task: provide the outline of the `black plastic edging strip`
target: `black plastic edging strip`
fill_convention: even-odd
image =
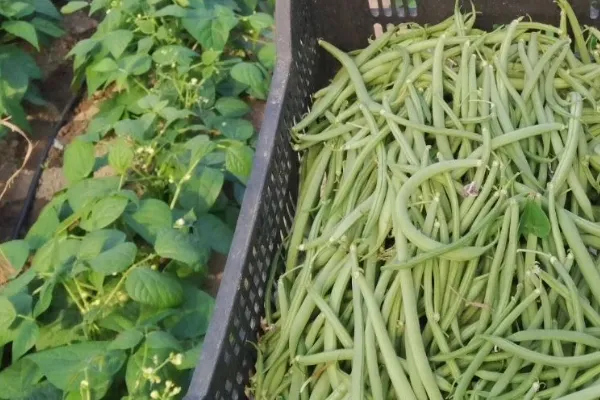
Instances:
[[[68,122],[75,107],[81,100],[86,89],[83,85],[70,100],[64,108],[56,125],[53,133],[48,139],[42,155],[36,169],[28,190],[27,196],[20,212],[18,220],[14,228],[11,238],[15,240],[20,237],[21,231],[28,219],[31,209],[36,198],[37,191],[46,161],[57,137],[60,131]]]

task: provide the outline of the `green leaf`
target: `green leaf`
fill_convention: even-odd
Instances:
[[[130,329],[120,333],[110,344],[108,347],[109,350],[126,350],[131,349],[137,346],[144,337],[143,333],[135,329]]]
[[[195,369],[197,365],[201,355],[203,346],[203,340],[199,343],[190,349],[183,353],[183,360],[181,365],[177,366],[177,370],[182,370]]]
[[[9,278],[15,276],[24,266],[29,256],[30,248],[26,240],[15,240],[0,244],[0,268],[6,276],[7,272]]]
[[[234,97],[221,97],[216,101],[215,106],[216,109],[222,116],[231,118],[242,117],[250,112],[250,106],[244,101],[238,98]]]
[[[31,20],[31,23],[35,26],[36,30],[46,34],[54,38],[58,38],[64,35],[65,31],[61,29],[58,25],[43,18],[36,17]]]
[[[243,183],[246,184],[250,176],[252,166],[252,162],[254,154],[253,150],[249,147],[244,145],[235,143],[231,145],[227,148],[226,159],[226,169],[235,176]]]
[[[528,235],[534,235],[540,238],[547,238],[550,233],[551,227],[550,222],[548,217],[540,205],[534,200],[528,199],[522,212],[519,228],[521,233]]]
[[[16,1],[11,3],[0,3],[0,15],[10,18],[21,19],[24,17],[28,16],[35,12],[35,7],[25,2],[20,1]]]
[[[160,9],[155,12],[154,12],[153,16],[155,17],[159,17],[172,16],[181,18],[186,16],[188,12],[184,8],[177,5],[169,5]]]
[[[26,0],[30,3],[35,7],[37,13],[47,16],[53,19],[60,20],[62,15],[60,14],[51,0]]]
[[[175,277],[146,268],[139,267],[133,270],[128,276],[125,283],[126,291],[132,299],[140,303],[162,308],[166,308],[178,306],[183,301],[183,290],[180,282]]]
[[[166,321],[170,331],[177,339],[182,340],[191,339],[204,336],[206,334],[213,312],[215,301],[209,294],[190,285],[184,285],[184,302],[177,315]]]
[[[247,20],[255,32],[256,35],[266,29],[273,27],[275,23],[273,17],[268,14],[259,12],[251,15],[247,17]]]
[[[103,38],[102,43],[105,48],[112,54],[115,59],[119,59],[133,39],[134,36],[132,31],[120,29],[109,33]]]
[[[90,16],[99,10],[103,8],[108,8],[111,1],[112,0],[92,0],[90,7],[90,11],[89,14]]]
[[[153,199],[147,199],[140,201],[139,207],[131,213],[125,213],[124,220],[129,226],[149,243],[154,243],[157,232],[164,228],[172,227],[173,222],[171,210],[167,204],[159,200]]]
[[[169,125],[175,121],[180,120],[184,120],[195,114],[188,110],[183,110],[172,107],[166,107],[160,111],[162,117],[166,120],[166,124]]]
[[[53,280],[48,280],[44,282],[41,288],[39,298],[33,310],[33,316],[36,317],[40,316],[42,314],[50,307],[53,295],[54,290],[56,285]]]
[[[208,167],[203,167],[188,181],[183,186],[179,200],[179,203],[186,209],[194,209],[197,215],[205,213],[213,206],[223,187],[224,181],[224,174],[220,171],[216,169]]]
[[[253,88],[262,85],[265,78],[263,74],[259,68],[254,63],[246,62],[242,62],[233,66],[230,72],[231,76],[237,81],[241,83],[249,86]]]
[[[8,366],[0,372],[0,386],[2,389],[0,392],[0,399],[21,399],[31,391],[31,387],[41,380],[42,375],[36,364],[27,358],[18,361]]]
[[[212,65],[219,60],[220,57],[223,51],[219,51],[211,49],[206,49],[206,50],[202,52],[201,58],[204,65]]]
[[[116,229],[102,229],[87,234],[81,242],[78,255],[78,259],[83,260],[88,260],[97,256],[102,252],[110,249],[126,241],[126,234]]]
[[[171,228],[166,228],[158,232],[155,244],[155,251],[162,257],[179,261],[189,265],[203,264],[207,262],[210,251],[191,235],[179,230]]]
[[[119,68],[123,70],[125,73],[135,75],[140,75],[144,74],[149,71],[152,65],[152,58],[145,54],[133,54],[125,57],[119,61]]]
[[[20,324],[17,330],[17,336],[13,342],[12,349],[12,362],[14,363],[18,360],[32,348],[35,344],[39,336],[40,331],[38,326],[35,321],[27,320],[23,320]]]
[[[137,252],[137,248],[135,244],[128,242],[122,243],[102,253],[93,259],[89,261],[90,267],[95,271],[107,275],[123,272],[134,263]]]
[[[257,55],[258,59],[263,66],[268,69],[273,69],[275,65],[276,53],[276,47],[274,43],[268,43],[262,47],[259,51]]]
[[[122,175],[126,173],[128,169],[132,166],[134,157],[134,153],[129,143],[125,140],[121,139],[117,139],[111,146],[109,151],[108,160],[109,164],[118,174]]]
[[[213,10],[198,9],[190,13],[189,17],[183,19],[183,27],[201,44],[204,49],[223,50],[228,40],[231,30],[236,26],[239,21],[231,9],[217,5]]]
[[[39,51],[39,43],[37,33],[34,25],[28,22],[24,21],[5,21],[0,27],[9,33],[25,40],[35,47]]]
[[[198,57],[198,53],[188,48],[183,46],[173,45],[167,45],[157,48],[152,55],[152,59],[159,65],[170,65],[175,62],[181,65],[189,65],[194,58]]]
[[[122,196],[116,195],[99,200],[94,206],[90,214],[80,222],[81,228],[90,231],[101,229],[111,224],[119,218],[123,213],[129,202],[129,200]]]
[[[179,351],[183,350],[177,339],[167,332],[161,331],[154,331],[149,333],[146,337],[146,343],[149,348],[154,349],[167,349]]]
[[[70,14],[80,10],[84,8],[88,7],[88,3],[85,1],[72,1],[67,4],[60,9],[61,13],[66,14]]]
[[[70,51],[67,55],[67,59],[69,57],[75,56],[80,58],[84,58],[89,53],[96,48],[99,43],[100,42],[96,39],[89,38],[91,39],[84,39],[78,42]]]
[[[69,145],[65,151],[64,156],[63,172],[68,181],[72,184],[86,178],[93,170],[95,162],[94,145],[91,143],[80,140],[75,140]]]
[[[0,331],[8,329],[13,322],[16,318],[16,311],[13,305],[6,296],[0,296]]]
[[[46,380],[31,387],[29,392],[23,397],[19,397],[19,400],[64,400],[62,392]]]
[[[36,274],[34,270],[29,269],[17,277],[11,280],[4,285],[0,289],[0,295],[11,296],[15,295],[23,291],[28,284],[34,279],[36,278]],[[0,342],[0,346],[3,344]],[[1,342],[1,337],[0,341]]]
[[[233,230],[219,218],[211,214],[205,214],[196,221],[194,225],[195,229],[203,242],[209,243],[212,249],[224,255],[228,255],[233,236]]]
[[[112,72],[118,69],[118,66],[116,62],[111,58],[107,57],[108,58],[104,58],[97,63],[92,66],[92,69],[97,72],[108,73],[108,72]]]
[[[127,137],[131,137],[139,141],[144,141],[146,133],[154,121],[154,114],[144,114],[143,116],[135,120],[131,119],[125,119],[118,122],[114,125],[115,132],[118,136]]]
[[[95,199],[103,197],[119,189],[120,177],[116,176],[111,177],[101,178],[91,178],[78,182],[70,187],[67,192],[67,197],[70,207],[76,212]]]
[[[107,342],[83,342],[55,348],[32,354],[27,357],[36,363],[42,372],[53,385],[64,391],[78,391],[81,380],[88,380],[90,389],[101,388],[120,370],[127,357],[123,351],[106,351]]]
[[[208,135],[196,135],[187,141],[184,146],[186,149],[190,150],[191,153],[189,165],[191,167],[198,164],[205,156],[215,150],[217,146],[210,138]]]
[[[254,132],[254,128],[250,122],[246,120],[242,119],[219,118],[214,121],[215,129],[217,129],[226,137],[234,140],[245,141],[249,139],[253,136]]]
[[[168,100],[163,100],[158,96],[153,94],[149,94],[141,98],[138,102],[138,106],[142,109],[148,111],[152,111],[158,113],[163,109],[168,106],[169,102]]]
[[[149,36],[143,38],[138,41],[137,54],[148,54],[148,53],[151,49],[153,47],[154,43],[153,37]]]

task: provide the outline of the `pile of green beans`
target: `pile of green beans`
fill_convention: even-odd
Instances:
[[[452,17],[432,27],[411,23],[391,27],[362,50],[345,53],[323,40],[318,43],[343,65],[329,85],[316,93],[311,111],[292,130],[293,147],[301,153],[301,181],[294,225],[269,278],[263,333],[257,346],[258,358],[249,390],[257,400],[409,399],[600,399],[600,235],[599,181],[600,163],[600,55],[596,46],[600,31],[581,27],[566,0],[557,0],[562,12],[559,27],[518,19],[489,33],[475,28],[476,10],[463,14],[458,9]]]

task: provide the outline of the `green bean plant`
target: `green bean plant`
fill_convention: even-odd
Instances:
[[[95,34],[77,44],[72,51],[77,85],[85,83],[90,94],[103,89],[108,96],[84,133],[65,148],[63,170],[67,185],[44,209],[24,239],[0,244],[0,268],[11,278],[0,290],[0,346],[8,362],[0,372],[0,399],[162,399],[183,397],[200,353],[215,301],[204,290],[211,254],[227,254],[251,167],[256,130],[246,118],[250,110],[248,98],[265,99],[274,57],[270,36],[273,22],[269,14],[272,5],[250,1],[106,1],[70,2],[62,10],[65,14],[85,9],[104,17]]]
[[[0,0],[0,118],[10,117],[15,124],[24,129],[29,129],[29,125],[22,105],[23,101],[35,104],[44,104],[38,90],[33,81],[41,78],[41,73],[32,56],[20,46],[20,41],[25,41],[38,50],[52,39],[62,36],[64,31],[59,27],[61,16],[50,0]],[[4,128],[0,126],[0,137],[5,133]]]

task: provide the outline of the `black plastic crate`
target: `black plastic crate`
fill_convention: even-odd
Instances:
[[[186,400],[233,400],[247,398],[244,392],[256,359],[256,351],[252,344],[256,342],[264,309],[264,299],[269,268],[278,249],[291,228],[295,210],[298,188],[299,157],[289,145],[289,129],[306,113],[311,102],[310,95],[325,85],[340,66],[319,48],[316,39],[323,38],[345,51],[365,47],[368,38],[388,24],[415,21],[422,24],[438,22],[453,14],[455,0],[417,0],[416,6],[413,0],[277,0],[276,18],[278,59],[254,161],[254,169],[247,189],[233,242],[218,295],[213,319],[210,325],[201,357],[187,395]],[[472,0],[479,13],[476,26],[490,30],[494,24],[508,23],[516,17],[527,15],[537,21],[558,24],[560,12],[552,0]],[[600,0],[570,0],[582,25],[599,25]],[[465,1],[465,7],[470,10],[470,1]]]

